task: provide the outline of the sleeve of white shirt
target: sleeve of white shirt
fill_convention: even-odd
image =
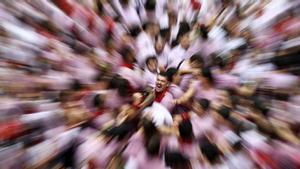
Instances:
[[[47,38],[46,38],[31,30],[24,27],[22,27],[22,28],[16,25],[6,22],[2,22],[1,24],[7,32],[9,32],[10,35],[20,40],[36,45],[40,47],[44,47],[48,42]]]
[[[133,157],[130,157],[127,161],[124,167],[124,169],[138,169],[138,164],[137,160]]]

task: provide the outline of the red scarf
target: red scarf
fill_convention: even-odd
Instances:
[[[161,92],[155,92],[155,101],[159,103],[161,102],[167,92],[168,92],[168,88],[163,91]]]
[[[191,2],[193,10],[199,10],[201,7],[201,3],[200,3],[196,0],[191,0]]]
[[[126,67],[132,70],[134,69],[134,64],[130,63],[128,63],[124,62],[121,66]]]
[[[193,139],[192,138],[188,139],[185,139],[179,138],[179,141],[180,145],[188,144],[192,144],[193,143]]]

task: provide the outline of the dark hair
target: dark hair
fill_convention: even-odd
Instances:
[[[173,67],[169,68],[168,68],[166,72],[168,80],[168,81],[172,82],[173,81],[173,77],[178,71],[179,70]]]
[[[75,91],[78,91],[82,89],[83,87],[79,80],[78,79],[74,79],[71,85],[71,89]]]
[[[178,33],[176,39],[173,41],[172,42],[171,46],[173,47],[179,44],[180,41],[183,36],[187,34],[190,30],[190,27],[188,23],[186,22],[181,22],[180,25]]]
[[[157,156],[159,155],[160,147],[160,139],[159,135],[153,135],[149,140],[147,143],[146,148],[146,150],[149,156],[150,155],[152,157]]]
[[[124,79],[120,79],[119,81],[118,88],[118,92],[120,96],[125,96],[130,93],[129,92],[130,85],[128,81],[129,80]]]
[[[97,11],[99,15],[103,15],[104,13],[103,3],[100,1],[96,1],[96,3]]]
[[[145,4],[145,9],[148,10],[155,10],[156,2],[156,0],[147,0]]]
[[[122,54],[122,59],[125,61],[127,61],[129,57],[130,54],[133,54],[133,50],[129,47],[126,46],[124,47],[120,50],[121,56]]]
[[[127,95],[129,91],[130,85],[128,81],[128,80],[125,79],[118,75],[114,75],[110,81],[110,83],[109,87],[113,89],[117,89],[120,96],[125,96]]]
[[[218,162],[219,158],[219,157],[221,153],[217,146],[209,141],[205,141],[200,144],[200,148],[202,153],[210,163],[214,164],[214,163]]]
[[[193,130],[191,122],[188,120],[183,120],[179,125],[179,132],[180,136],[183,140],[184,141],[185,141],[189,140],[193,138]]]
[[[167,38],[170,31],[170,28],[163,28],[165,29],[160,29],[160,34],[163,39],[166,39]]]
[[[254,97],[253,100],[253,107],[259,111],[262,115],[266,116],[269,110],[266,105],[264,101],[262,99],[258,97]]]
[[[138,36],[141,31],[141,28],[139,26],[136,26],[132,27],[129,31],[131,36],[135,38],[136,37]]]
[[[119,79],[122,78],[118,75],[116,75],[112,76],[112,78],[110,80],[109,87],[113,89],[117,88],[118,86]]]
[[[209,34],[208,28],[204,25],[200,25],[200,30],[201,36],[204,40],[208,39],[208,32]]]
[[[171,48],[172,48],[178,45],[180,43],[178,41],[180,40],[176,39],[172,41],[171,44]]]
[[[189,32],[190,31],[190,27],[188,23],[186,22],[181,22],[179,26],[179,29],[177,37],[178,40],[183,36]]]
[[[221,57],[217,56],[219,57],[215,57],[214,60],[215,64],[221,69],[224,69],[225,68],[227,64],[226,60]]]
[[[230,116],[230,108],[228,108],[228,107],[223,105],[223,106],[220,107],[217,111],[217,113],[223,117],[224,119],[228,119]]]
[[[210,101],[207,99],[202,98],[202,100],[201,98],[198,102],[201,106],[204,111],[205,109],[205,111],[209,109],[210,105]]]
[[[146,65],[148,65],[151,60],[153,60],[158,61],[156,57],[154,56],[150,56],[149,58],[148,56],[145,62],[146,62]]]
[[[132,130],[132,126],[127,123],[123,123],[118,126],[115,126],[105,130],[104,133],[105,135],[113,138],[117,138],[118,141],[120,141],[126,138],[126,136],[128,136]]]
[[[128,5],[129,1],[130,0],[120,0],[120,3],[124,5]]]
[[[237,108],[235,107],[239,104],[240,100],[239,102],[239,97],[235,95],[231,95],[230,98],[231,103],[233,108]]]
[[[158,133],[158,131],[155,125],[151,120],[145,119],[144,119],[142,124],[143,126],[144,133],[145,139],[146,140],[150,139],[152,136]]]
[[[185,156],[179,152],[178,151],[174,151],[170,152],[171,151],[166,151],[165,154],[165,160],[166,166],[171,167],[173,169],[180,169],[184,168],[186,169],[190,168],[190,164],[191,166],[189,159]]]
[[[166,77],[169,82],[168,76],[166,72],[163,71],[158,74],[161,76]]]
[[[196,62],[200,64],[203,64],[204,62],[203,57],[202,59],[201,55],[197,54],[194,54],[190,59],[191,62]]]
[[[150,26],[154,26],[156,24],[154,23],[149,21],[143,24],[143,29],[146,29],[150,27]]]
[[[101,94],[96,94],[98,95],[94,96],[93,103],[94,107],[101,107],[104,103],[104,102],[103,98]]]
[[[105,75],[101,73],[99,73],[95,76],[94,81],[99,82],[110,82],[111,81],[111,77]]]
[[[203,70],[201,72],[203,77],[206,78],[212,85],[214,83],[214,79],[212,73],[211,74],[211,69],[209,67],[205,67],[201,69]]]

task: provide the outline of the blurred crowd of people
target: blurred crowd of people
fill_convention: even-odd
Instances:
[[[300,0],[2,0],[0,4],[0,163],[0,169],[43,168],[133,169],[300,169],[300,57]]]

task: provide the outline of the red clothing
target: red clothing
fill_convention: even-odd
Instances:
[[[159,103],[162,101],[165,95],[168,91],[168,88],[163,91],[161,92],[155,92],[155,101]]]
[[[200,10],[201,6],[201,3],[196,0],[191,0],[191,2],[193,10]]]
[[[132,63],[128,63],[124,62],[121,66],[128,68],[133,70],[134,69],[134,65]]]
[[[23,127],[24,127],[22,123],[18,121],[14,120],[15,121],[11,121],[4,123],[0,124],[0,140],[6,140],[11,139],[16,137],[23,132]]]
[[[53,3],[64,12],[69,16],[73,13],[74,8],[73,7],[68,1],[69,0],[52,0]]]

